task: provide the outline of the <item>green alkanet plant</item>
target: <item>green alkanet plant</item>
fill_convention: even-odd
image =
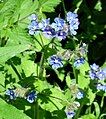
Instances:
[[[89,53],[90,43],[98,37],[98,35],[102,35],[104,30],[105,30],[105,26],[99,26],[103,19],[95,22],[94,17],[96,17],[94,13],[100,12],[100,2],[102,5],[102,1],[99,1],[95,7],[95,12],[92,11],[93,7],[89,10],[87,6],[87,2],[82,0],[78,1],[70,1],[70,7],[68,10],[67,3],[69,1],[61,0],[6,0],[2,0],[0,3],[0,108],[0,119],[55,119],[92,119],[100,119],[105,118],[105,109],[104,98],[106,95],[106,64],[105,62],[101,65],[97,62],[99,58],[98,58],[90,64]],[[98,97],[102,98],[101,101],[98,101]],[[91,13],[93,13],[93,17]]]

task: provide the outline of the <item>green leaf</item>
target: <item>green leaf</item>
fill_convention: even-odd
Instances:
[[[88,62],[85,61],[85,63],[81,65],[79,71],[80,69],[80,73],[84,76],[86,75],[86,72],[90,70],[90,68]]]
[[[93,114],[89,114],[88,115],[80,116],[82,117],[78,119],[97,119]]]
[[[80,73],[78,75],[78,86],[83,89],[88,87],[88,86],[90,82],[90,78],[87,78],[89,77],[85,74],[90,70],[88,62],[85,62],[85,63],[81,65],[79,69]]]
[[[37,90],[37,91],[41,92],[46,89],[52,88],[52,86],[48,83],[47,82],[47,81],[36,80],[35,85],[35,86]]]
[[[11,30],[12,29],[8,29],[7,34],[7,35],[9,38],[6,44],[6,46],[16,45],[21,44],[34,44],[31,42],[33,42],[26,32],[25,33],[25,29],[24,31],[21,27],[17,26],[17,27]]]
[[[2,7],[0,9],[0,15],[2,13],[6,13],[10,12],[14,9],[14,5],[15,5],[17,0],[15,1],[11,0],[7,0],[7,1],[3,3]]]
[[[95,10],[100,11],[102,10],[102,4],[100,0],[98,0],[94,8]]]
[[[38,7],[38,2],[39,4],[38,0],[35,0],[34,2],[31,0],[24,0],[21,5],[20,9],[19,10],[20,17],[19,20],[24,18],[35,12],[35,11]]]
[[[67,75],[66,78],[66,82],[68,87],[70,87],[70,86],[72,82],[71,77],[70,79],[70,75]]]
[[[100,112],[100,108],[98,103],[97,102],[93,102],[93,103],[95,107],[96,117],[99,118]]]
[[[18,119],[32,119],[29,117],[21,111],[9,104],[4,101],[5,100],[0,99],[0,115],[1,119],[15,119],[13,118]]]
[[[40,68],[36,66],[38,65],[34,63],[34,61],[29,60],[25,57],[24,57],[22,58],[21,59],[22,62],[21,67],[24,72],[26,77],[28,77],[32,75],[33,74],[35,76],[38,69],[36,68]]]
[[[79,74],[78,77],[78,87],[83,89],[88,87],[90,82],[90,79],[85,77],[81,74]]]
[[[54,11],[54,7],[55,7],[62,1],[60,0],[39,0],[40,6],[40,12],[53,12]]]
[[[87,93],[87,97],[89,100],[88,106],[89,105],[91,105],[92,104],[94,100],[96,95],[95,96],[95,92],[94,94],[90,88],[89,88]]]
[[[35,44],[34,44],[36,48],[35,50],[38,52],[42,50],[42,48],[46,48],[44,47],[46,46],[50,43],[50,39],[48,39],[45,37],[44,37],[42,33],[37,34],[35,36],[35,41],[34,39]]]
[[[5,79],[4,72],[1,72],[0,70],[0,93],[5,90]]]
[[[44,95],[42,98],[42,99],[39,100],[39,105],[40,105],[42,109],[52,112],[56,110],[61,110],[64,106],[65,102],[67,102],[65,96],[62,92],[61,90],[56,87],[49,89],[43,91]]]
[[[18,45],[14,46],[2,47],[0,47],[0,63],[4,63],[5,62],[9,59],[24,51],[30,48],[30,45]]]

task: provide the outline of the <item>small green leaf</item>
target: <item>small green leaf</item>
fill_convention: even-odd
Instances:
[[[72,82],[71,77],[70,79],[70,75],[67,75],[66,78],[66,82],[68,87],[70,87],[70,86]]]
[[[93,103],[95,107],[96,117],[99,118],[100,112],[100,108],[98,103],[97,102],[93,102]]]
[[[82,117],[78,119],[97,119],[93,114],[89,114],[88,115],[80,116]]]
[[[102,4],[100,0],[98,0],[94,8],[95,10],[100,11],[102,10]]]
[[[89,100],[88,106],[89,105],[91,105],[92,104],[94,100],[96,95],[95,96],[95,92],[94,94],[90,88],[89,88],[87,93],[87,97]]]
[[[3,117],[1,118],[0,119],[15,119],[13,118],[18,119],[32,119],[29,117],[21,111],[9,104],[4,101],[5,100],[0,99],[0,117]]]

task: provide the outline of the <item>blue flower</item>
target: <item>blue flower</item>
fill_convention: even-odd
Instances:
[[[32,20],[37,20],[37,16],[35,14],[31,14],[33,15],[29,16],[29,19]]]
[[[73,111],[67,111],[66,113],[67,119],[69,119],[75,116],[75,112]]]
[[[42,20],[39,24],[39,28],[42,30],[46,29],[46,27],[50,26],[50,18],[46,19],[42,19]]]
[[[73,20],[75,21],[70,22],[69,26],[69,30],[71,35],[76,35],[77,34],[76,30],[77,30],[79,25],[79,21],[77,20]]]
[[[54,27],[55,31],[58,31],[63,30],[65,23],[66,22],[62,19],[57,17],[57,18],[54,19],[55,23],[52,23],[51,25],[53,29]]]
[[[106,79],[106,75],[104,71],[102,70],[101,70],[97,72],[96,75],[98,79],[102,80]]]
[[[76,13],[68,12],[66,18],[69,23],[74,20],[72,19],[76,19],[78,16]]]
[[[32,21],[28,27],[29,31],[30,36],[31,35],[34,35],[35,34],[38,29],[39,31],[39,26],[37,21]]]
[[[78,100],[79,99],[83,98],[83,93],[79,91],[76,96]]]
[[[94,63],[93,65],[90,65],[91,69],[89,72],[89,75],[91,79],[95,79],[104,80],[106,79],[106,71],[105,70],[100,68],[99,66]]]
[[[43,34],[48,38],[54,38],[56,36],[56,32],[55,31],[52,27],[48,26],[43,30]]]
[[[81,58],[75,59],[74,63],[74,67],[78,68],[79,67],[86,62],[85,61],[85,60],[82,56]]]
[[[14,91],[15,90],[9,89],[8,89],[5,94],[9,96],[11,100],[15,99],[17,97]]]
[[[66,32],[62,31],[58,31],[56,34],[57,38],[61,40],[66,38],[67,34]]]
[[[30,92],[26,98],[29,103],[33,103],[36,98],[37,98],[37,94],[33,91],[31,92]]]
[[[53,69],[57,69],[63,67],[62,59],[56,55],[54,55],[50,57],[48,61],[50,65],[51,65]]]
[[[56,36],[54,36],[60,40],[65,39],[68,34],[68,26],[63,19],[57,17],[57,18],[54,19],[55,22],[51,24],[51,27],[55,30],[56,34]]]
[[[97,90],[105,91],[106,93],[106,85],[100,84],[101,83],[97,84]]]
[[[92,79],[96,79],[97,78],[96,73],[97,72],[95,72],[91,70],[90,69],[89,74],[90,78]]]
[[[79,24],[78,17],[77,19],[78,15],[75,13],[69,12],[68,11],[67,16],[66,18],[69,23],[69,31],[71,35],[76,35],[77,34],[76,30],[78,29]]]
[[[99,70],[99,66],[94,63],[95,64],[90,65],[91,69],[94,71],[98,71]]]

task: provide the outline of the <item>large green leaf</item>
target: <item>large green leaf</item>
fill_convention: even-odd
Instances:
[[[20,17],[19,20],[24,18],[35,12],[35,11],[38,7],[38,0],[33,1],[31,0],[24,0],[21,5],[20,9],[19,10]]]
[[[16,45],[21,44],[30,44],[28,43],[33,44],[32,42],[33,42],[26,32],[25,30],[18,26],[16,28],[12,29],[8,29],[7,31],[7,35],[9,38],[6,44],[6,46]]]
[[[49,88],[42,91],[42,97],[38,100],[39,102],[40,107],[45,110],[52,112],[56,110],[61,110],[64,106],[64,105],[67,101],[65,98],[65,96],[62,92],[61,90],[56,87],[50,89]],[[43,86],[44,88],[44,85]]]
[[[21,111],[11,105],[6,103],[4,100],[0,99],[0,116],[1,118],[0,119],[15,119],[13,118],[18,119],[32,119],[29,117]]]
[[[40,7],[40,11],[43,12],[53,12],[54,11],[54,7],[55,7],[62,1],[60,0],[39,0],[41,6]]]
[[[17,45],[15,46],[1,47],[0,48],[0,63],[2,63],[13,57],[22,52],[30,48],[30,45]]]
[[[41,108],[48,111],[52,112],[56,110],[61,110],[64,106],[64,105],[67,101],[65,96],[62,91],[63,90],[60,90],[57,86],[53,87],[48,83],[46,82],[48,81],[45,81],[37,80],[35,83],[36,90],[39,92],[40,92],[40,94],[38,102]]]

